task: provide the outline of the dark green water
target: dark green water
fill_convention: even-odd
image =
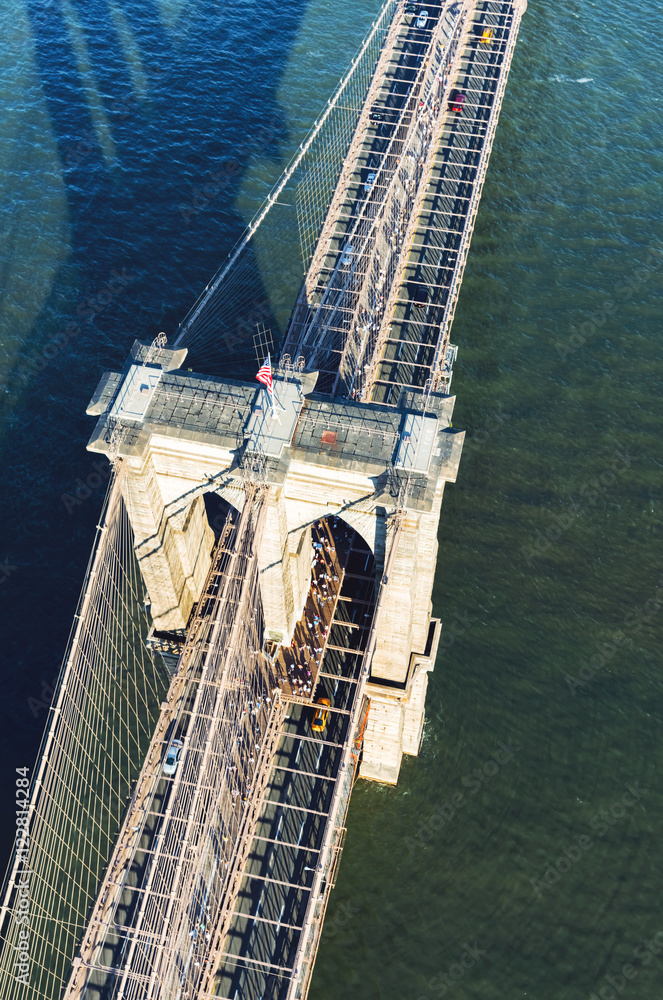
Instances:
[[[441,527],[434,609],[448,627],[429,688],[428,719],[420,758],[406,760],[397,789],[359,783],[350,808],[348,837],[311,991],[312,999],[434,1000],[451,992],[460,1000],[612,998],[655,1000],[663,991],[662,811],[658,774],[661,758],[663,591],[661,556],[661,296],[663,265],[660,183],[663,44],[654,0],[633,3],[533,0],[524,18],[454,328],[460,350],[453,386],[457,399],[454,425],[469,430],[458,483],[446,491]],[[92,467],[84,446],[92,425],[82,414],[100,373],[123,359],[133,338],[173,329],[330,93],[379,5],[356,1],[222,6],[204,2],[8,2],[0,13],[3,36],[0,188],[6,209],[3,248],[2,374],[4,382],[0,557],[14,567],[0,587],[4,622],[2,791],[11,792],[14,767],[32,764],[46,713],[34,704],[57,671],[101,501],[100,490],[70,515],[60,500]],[[40,371],[30,364],[87,299],[124,267],[133,280]],[[180,206],[193,205],[194,189],[235,154],[241,165],[235,188],[185,222]],[[8,852],[11,799],[2,843]]]
[[[661,550],[661,289],[663,285],[663,234],[661,224],[661,42],[650,31],[655,6],[576,3],[531,3],[525,14],[452,336],[461,347],[453,388],[457,395],[454,425],[469,429],[458,482],[444,497],[434,603],[444,622],[462,634],[447,633],[429,688],[428,717],[421,757],[407,762],[396,790],[359,784],[351,805],[348,839],[311,997],[460,998],[568,1000],[596,995],[651,1000],[663,990],[663,934],[653,943],[659,955],[642,944],[663,929],[660,769],[661,762],[663,593]],[[519,749],[497,756],[502,743]]]

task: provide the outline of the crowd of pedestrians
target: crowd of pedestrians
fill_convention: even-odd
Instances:
[[[282,648],[278,658],[279,677],[278,681],[284,696],[312,699],[329,635],[329,631],[342,581],[343,570],[349,550],[352,533],[337,517],[316,522],[312,527],[311,578],[303,614],[296,626],[290,646]]]

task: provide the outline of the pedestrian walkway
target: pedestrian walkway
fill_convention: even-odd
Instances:
[[[312,527],[311,581],[302,616],[296,625],[290,647],[281,647],[276,662],[282,695],[290,700],[308,703],[313,699],[333,617],[335,612],[350,552],[353,533],[342,521],[335,517],[316,522]]]

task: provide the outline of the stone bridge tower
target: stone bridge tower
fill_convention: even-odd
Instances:
[[[273,421],[262,386],[181,371],[186,351],[154,350],[136,341],[123,373],[105,372],[86,412],[99,418],[88,449],[123,459],[122,486],[156,631],[184,631],[208,571],[215,536],[206,513],[204,494],[214,492],[235,508],[242,507],[247,469],[271,486],[266,524],[258,547],[267,639],[288,644],[304,605],[310,582],[310,528],[316,519],[335,513],[367,540],[381,573],[390,521],[399,509],[402,519],[399,541],[383,600],[380,629],[368,689],[371,703],[361,775],[393,784],[397,779],[403,752],[417,754],[422,734],[427,673],[434,665],[441,623],[431,616],[438,525],[445,482],[456,480],[464,433],[450,429],[454,397],[405,392],[398,407],[329,398],[315,393],[316,372],[274,381],[281,407],[279,421]]]

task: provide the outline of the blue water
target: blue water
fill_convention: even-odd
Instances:
[[[422,755],[406,760],[397,789],[359,783],[352,799],[345,850],[311,990],[312,1000],[429,998],[570,1000],[623,993],[628,1000],[653,1000],[663,985],[661,801],[663,574],[661,555],[661,300],[663,252],[660,187],[663,42],[654,1],[532,0],[523,22],[452,336],[459,347],[454,425],[469,430],[459,481],[445,492],[434,603],[447,628],[430,689]],[[0,499],[3,629],[2,792],[9,803],[14,767],[33,763],[98,515],[103,485],[69,513],[61,498],[94,471],[85,444],[92,427],[83,410],[103,370],[121,364],[133,339],[173,330],[232,244],[338,81],[380,5],[356,0],[222,5],[201,0],[5,2],[2,8],[0,183],[3,205],[0,353],[2,478]],[[215,174],[228,180],[219,195],[204,195]],[[2,847],[8,853],[11,816],[8,808]]]

